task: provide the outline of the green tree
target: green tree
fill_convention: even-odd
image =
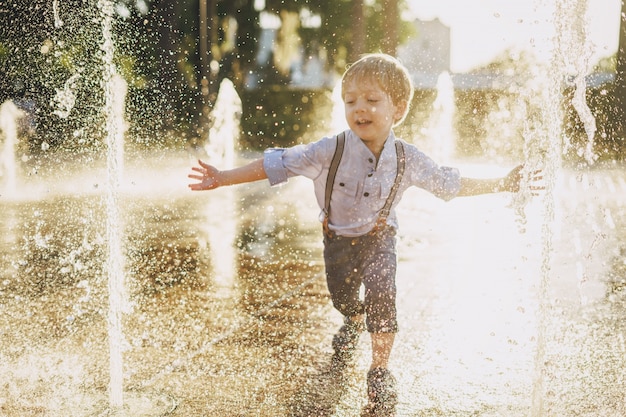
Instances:
[[[255,9],[255,0],[115,0],[117,13],[114,22],[116,65],[129,85],[127,108],[130,117],[142,121],[140,128],[128,132],[141,140],[140,135],[152,143],[158,136],[154,133],[166,129],[187,130],[199,124],[198,119],[205,110],[201,86],[204,75],[201,67],[199,7],[201,1],[210,2],[212,13],[206,23],[211,34],[206,48],[211,54],[209,87],[214,94],[222,77],[229,77],[241,91],[247,74],[256,69],[260,11]],[[101,29],[97,2],[78,0],[34,0],[24,1],[0,0],[0,100],[27,92],[36,98],[42,133],[50,143],[61,142],[84,130],[85,117],[92,118],[86,125],[98,127],[99,110],[103,101],[101,81]],[[324,48],[331,69],[342,72],[348,62],[355,60],[361,53],[371,51],[393,52],[411,24],[399,22],[397,18],[405,0],[266,0],[266,12],[299,17],[306,10],[320,16],[320,27],[301,27],[295,24],[295,36],[304,47],[315,44]],[[77,95],[75,111],[61,120],[54,115],[55,95],[76,73],[75,84],[71,88]],[[84,134],[84,140],[97,142],[97,135]]]
[[[308,31],[301,29],[300,33],[303,45],[316,40],[322,43],[327,52],[330,65],[340,72],[344,70],[347,63],[355,60],[361,54],[367,52],[383,52],[395,54],[398,44],[406,40],[412,30],[410,23],[400,20],[401,11],[406,7],[405,0],[375,0],[371,1],[355,0],[322,0],[318,1],[308,0],[266,0],[266,9],[270,12],[278,13],[282,10],[286,10],[300,13],[304,8],[321,16],[321,25],[319,29]]]
[[[102,101],[100,47],[101,28],[97,24],[98,9],[80,0],[69,0],[58,2],[58,8],[53,7],[53,2],[45,0],[0,1],[0,41],[3,53],[0,59],[0,99],[20,99],[32,101],[35,105],[39,136],[31,144],[34,151],[41,148],[42,144],[72,147],[72,136],[86,145],[97,142],[97,135],[91,130],[98,128],[100,115],[98,110]]]

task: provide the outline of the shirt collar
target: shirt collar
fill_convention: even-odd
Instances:
[[[395,142],[396,138],[394,133],[392,130],[389,135],[384,144],[381,154],[380,160],[390,158],[395,158]],[[372,153],[369,149],[361,140],[355,133],[349,130],[349,135],[359,144],[356,148],[361,155],[366,158],[374,157]]]

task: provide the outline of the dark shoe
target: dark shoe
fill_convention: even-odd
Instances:
[[[362,417],[391,417],[395,415],[397,403],[396,380],[388,369],[376,368],[369,371],[367,375],[367,382],[368,404],[363,411]]]
[[[333,337],[332,344],[334,352],[333,359],[340,362],[346,362],[352,359],[355,350],[357,346],[360,335],[365,329],[364,323],[360,322],[354,322],[346,317],[344,321],[344,324]]]

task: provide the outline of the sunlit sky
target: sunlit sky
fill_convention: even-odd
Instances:
[[[451,28],[451,71],[456,72],[464,72],[474,67],[488,63],[499,53],[511,46],[532,49],[541,57],[549,56],[554,30],[554,0],[407,0],[413,18],[424,20],[438,19]],[[617,50],[618,43],[621,0],[587,0],[586,13],[580,12],[576,16],[584,16],[580,21],[586,36],[587,43],[585,47],[591,54],[590,60],[594,65],[599,58],[611,55]],[[581,3],[584,11],[585,0],[559,0],[562,5],[566,4],[570,5]]]

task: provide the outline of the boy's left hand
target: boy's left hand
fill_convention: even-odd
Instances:
[[[196,191],[205,190],[209,190],[214,189],[220,186],[219,180],[219,176],[220,172],[217,168],[200,160],[198,160],[199,167],[192,167],[193,171],[200,174],[189,174],[187,177],[198,181],[197,183],[189,184],[188,187],[192,190]]]
[[[519,192],[524,173],[524,165],[519,165],[510,171],[502,180],[502,191]],[[539,169],[527,174],[529,175],[528,182],[529,186],[528,187],[532,194],[537,196],[539,191],[545,190],[545,186],[539,183],[543,178],[543,171]]]

